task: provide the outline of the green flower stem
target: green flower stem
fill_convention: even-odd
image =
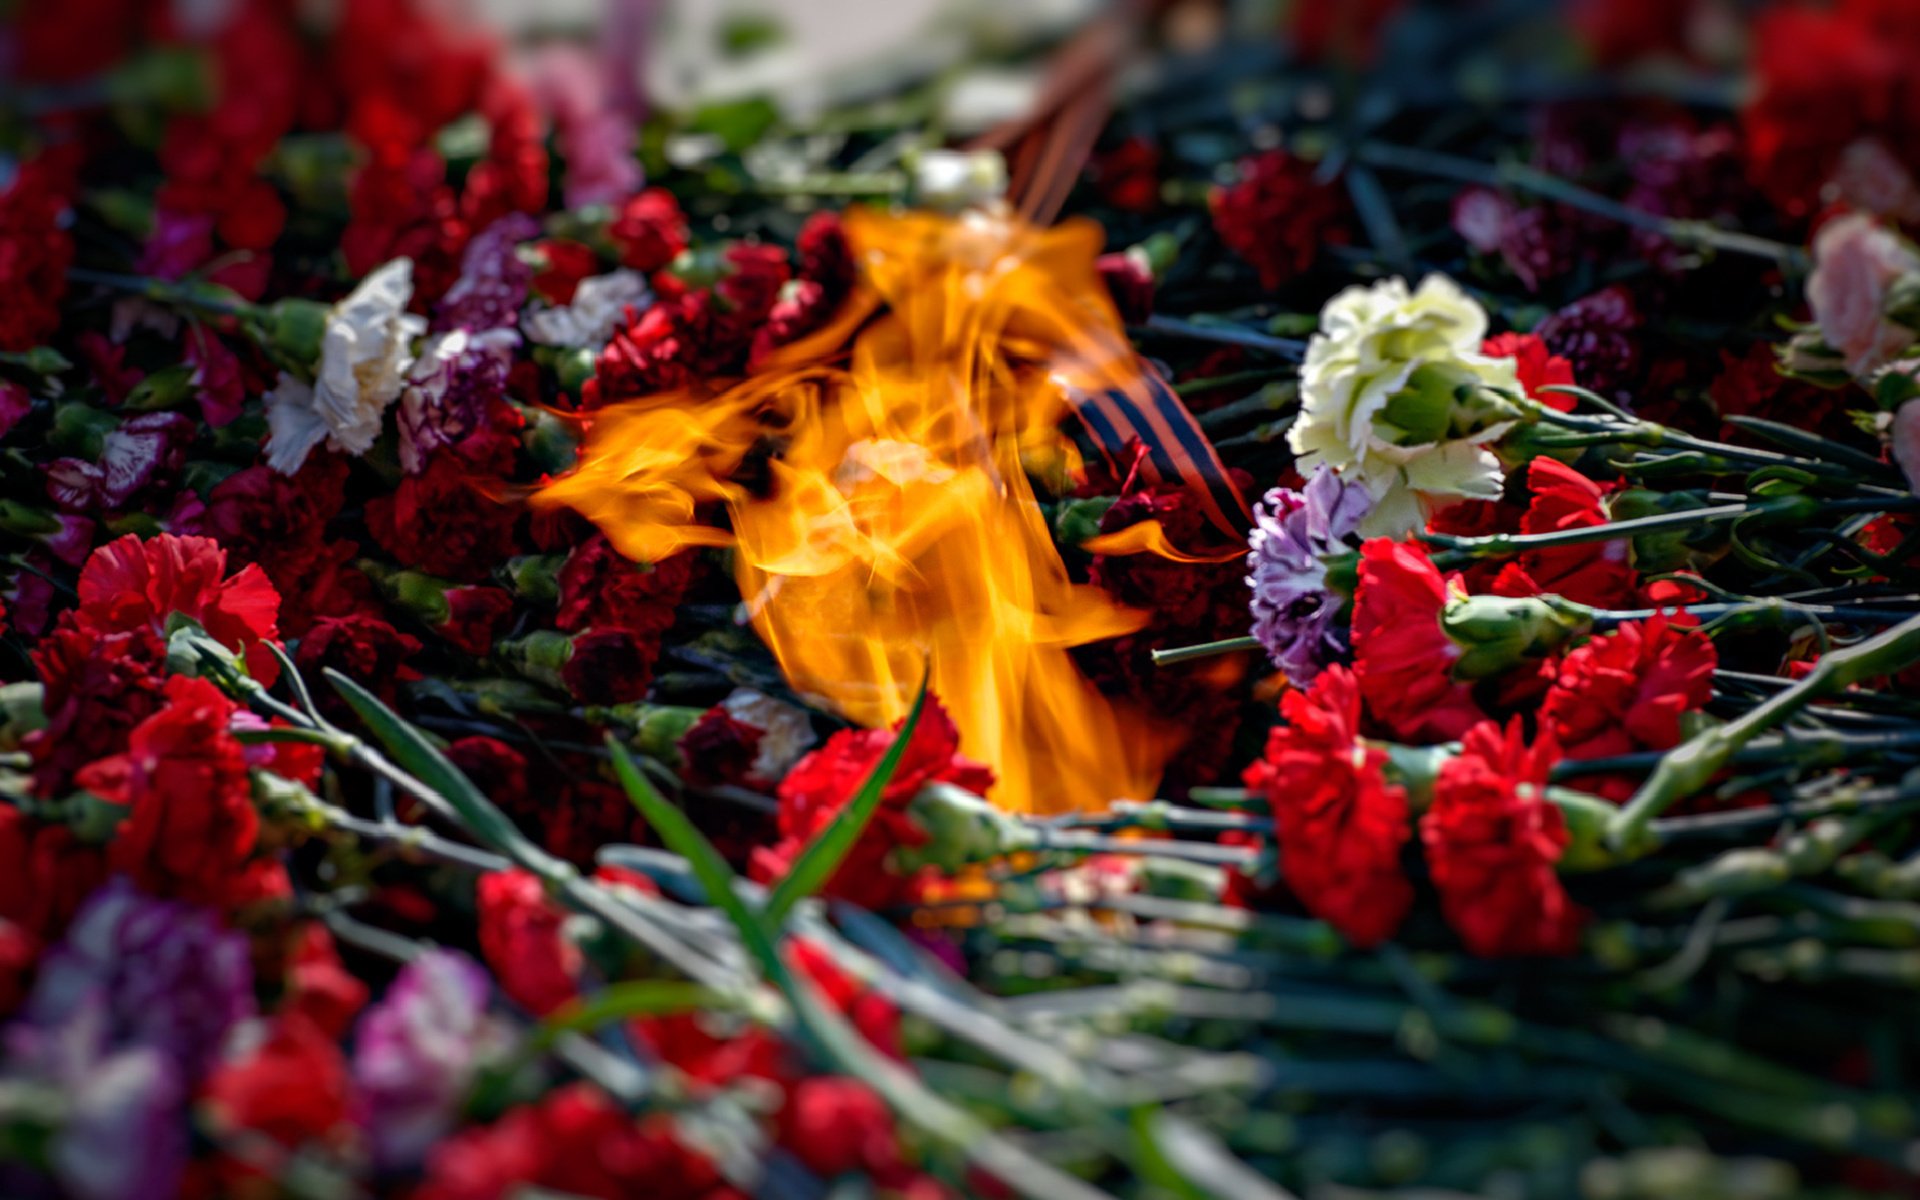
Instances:
[[[1627,852],[1645,837],[1647,824],[1679,800],[1700,790],[1729,763],[1733,754],[1821,698],[1838,693],[1867,678],[1895,673],[1920,660],[1920,616],[1913,616],[1865,641],[1825,655],[1806,677],[1724,725],[1708,729],[1668,753],[1635,795],[1610,823],[1605,838],[1616,852]]]
[[[1253,349],[1296,361],[1305,355],[1306,342],[1296,339],[1281,338],[1235,325],[1201,322],[1155,314],[1149,318],[1137,330],[1149,334]]]
[[[1742,502],[1652,515],[1574,529],[1538,534],[1498,534],[1468,537],[1423,532],[1420,539],[1442,550],[1433,559],[1444,570],[1479,559],[1515,555],[1526,551],[1629,538],[1646,534],[1693,528],[1776,510],[1765,500],[1757,506]],[[1803,501],[1793,506],[1798,511],[1809,505]],[[1795,518],[1804,514],[1795,510]]]
[[[1433,176],[1460,182],[1525,191],[1631,227],[1653,231],[1678,244],[1770,260],[1794,269],[1805,269],[1807,257],[1802,248],[1722,228],[1703,222],[1673,219],[1626,205],[1525,164],[1511,161],[1491,165],[1431,150],[1366,140],[1354,148],[1356,160],[1386,169]]]
[[[228,290],[215,285],[175,282],[148,277],[100,271],[79,267],[69,267],[67,277],[72,282],[104,287],[141,296],[157,303],[218,316],[247,316],[258,312],[257,307],[244,301]]]
[[[1260,643],[1250,635],[1191,646],[1152,651],[1152,658],[1156,667],[1231,653],[1260,649]]]

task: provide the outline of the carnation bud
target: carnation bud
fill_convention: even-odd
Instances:
[[[48,510],[32,507],[13,500],[0,500],[0,531],[23,537],[43,537],[59,533],[62,527],[56,515]]]
[[[894,866],[905,873],[929,865],[951,872],[970,864],[985,862],[1007,854],[1035,848],[1038,838],[1032,827],[1004,813],[983,798],[953,784],[935,780],[919,790],[906,807],[909,818],[930,836],[921,846],[896,846],[892,852]]]
[[[1593,610],[1552,595],[1518,598],[1481,595],[1454,598],[1445,606],[1440,617],[1443,631],[1464,650],[1453,671],[1458,678],[1472,680],[1496,675],[1520,663],[1523,659],[1548,654],[1591,629]]]
[[[1700,553],[1688,543],[1700,533],[1700,529],[1681,528],[1637,535],[1631,539],[1634,569],[1647,574],[1659,574],[1699,566]],[[1707,508],[1707,501],[1701,494],[1693,492],[1664,493],[1642,488],[1630,488],[1612,497],[1608,504],[1608,515],[1614,522],[1661,514]]]
[[[497,656],[516,671],[534,681],[556,689],[565,690],[563,671],[573,652],[572,640],[568,635],[556,630],[537,630],[521,637],[503,640],[496,647]]]
[[[1057,541],[1061,546],[1078,546],[1099,534],[1101,520],[1114,502],[1115,497],[1104,497],[1070,500],[1062,504],[1055,510],[1053,525]]]
[[[43,376],[53,376],[72,368],[72,363],[55,349],[47,346],[36,346],[26,351],[0,353],[0,362],[23,367],[32,373]]]
[[[58,452],[90,462],[98,459],[103,451],[107,434],[120,426],[120,420],[112,414],[82,402],[74,401],[55,405],[48,441],[51,448]]]
[[[196,393],[192,381],[196,369],[192,364],[181,363],[155,371],[148,375],[128,393],[122,407],[130,411],[143,412],[166,410],[179,406]]]
[[[522,442],[530,457],[539,469],[551,475],[561,474],[571,469],[576,463],[578,441],[573,426],[559,416],[543,408],[515,404],[515,408],[525,420]]]
[[[561,350],[554,356],[553,367],[560,387],[570,393],[577,393],[594,374],[596,365],[596,355],[591,349],[584,347],[573,347]]]
[[[430,626],[439,626],[451,618],[451,608],[445,593],[452,584],[416,571],[391,569],[372,560],[362,560],[356,565],[377,585],[388,600]]]
[[[543,605],[552,605],[558,602],[560,595],[558,576],[567,556],[563,554],[518,555],[508,561],[501,573],[502,582],[520,599]]]
[[[320,360],[326,325],[330,315],[329,307],[316,301],[298,298],[287,298],[279,301],[266,310],[262,323],[272,347],[292,362],[310,366]]]
[[[588,721],[596,724],[615,725],[630,731],[627,738],[628,743],[637,753],[677,767],[682,757],[678,748],[679,741],[701,718],[707,710],[694,707],[633,702],[621,704],[588,706],[583,713]]]
[[[0,685],[0,749],[11,751],[18,749],[20,741],[25,735],[46,728],[47,722],[44,706],[44,686],[37,682],[22,682]]]

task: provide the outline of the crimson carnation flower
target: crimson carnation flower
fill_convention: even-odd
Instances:
[[[150,894],[218,905],[234,901],[249,882],[242,871],[255,846],[260,822],[253,803],[244,748],[229,733],[235,705],[204,679],[176,676],[166,683],[166,706],[132,730],[126,754],[90,764],[75,777],[79,787],[130,809],[109,848],[109,863]]]
[[[0,805],[0,920],[11,922],[42,943],[57,938],[88,897],[107,879],[105,857],[97,846],[82,841],[65,825],[44,823],[9,805]]]
[[[1483,718],[1467,687],[1451,678],[1451,669],[1463,652],[1442,630],[1439,619],[1448,595],[1447,584],[1422,547],[1373,538],[1362,545],[1352,626],[1355,670],[1368,713],[1398,739],[1422,742],[1451,740]]]
[[[75,253],[72,238],[58,223],[67,203],[61,171],[42,158],[23,163],[12,184],[0,196],[0,284],[9,300],[0,311],[0,351],[24,352],[44,343],[60,327],[60,303],[66,292],[66,274]]]
[[[1412,888],[1400,868],[1400,852],[1410,833],[1405,790],[1384,780],[1385,750],[1360,742],[1361,698],[1357,678],[1342,665],[1323,669],[1308,692],[1288,691],[1281,704],[1285,723],[1271,730],[1264,758],[1249,767],[1244,778],[1249,789],[1265,794],[1276,819],[1282,877],[1310,912],[1334,925],[1351,943],[1366,948],[1392,935],[1413,902]]]
[[[564,913],[546,893],[539,878],[518,868],[482,875],[477,888],[479,942],[484,960],[511,999],[537,1016],[548,1015],[573,998],[582,964],[581,952],[562,932]]]
[[[693,580],[697,559],[690,553],[674,554],[654,564],[635,563],[621,555],[602,534],[595,533],[570,552],[558,575],[560,601],[555,620],[558,629],[571,632],[593,627],[609,627],[656,635],[666,632],[674,622],[677,608]]]
[[[1642,751],[1666,751],[1682,741],[1681,718],[1704,707],[1710,699],[1717,654],[1711,639],[1696,629],[1683,629],[1662,613],[1643,622],[1628,622],[1568,653],[1541,707],[1541,727],[1550,730],[1569,759],[1591,759]],[[1633,793],[1635,781],[1625,776],[1598,776],[1582,780],[1582,787],[1622,802]]]
[[[274,674],[273,659],[258,643],[275,636],[280,596],[262,570],[251,562],[231,577],[224,577],[227,553],[214,539],[162,533],[146,541],[131,533],[93,551],[79,577],[76,622],[81,628],[102,633],[120,633],[145,628],[164,636],[169,618],[176,613],[194,620],[212,637],[231,650],[247,651],[250,671],[270,681]]]
[[[1619,607],[1634,601],[1638,576],[1627,561],[1631,543],[1623,539],[1529,550],[1517,560],[1534,587],[1517,594],[1553,593],[1575,602],[1602,608]],[[1521,523],[1522,534],[1544,534],[1586,528],[1609,523],[1604,501],[1606,490],[1574,469],[1554,459],[1542,456],[1530,462],[1527,483],[1533,495]]]
[[[406,663],[421,650],[421,642],[380,618],[357,613],[341,617],[328,617],[317,621],[300,642],[294,657],[303,674],[317,678],[329,667],[365,685],[391,704],[399,684],[419,677]]]
[[[529,810],[528,765],[525,757],[517,749],[498,739],[481,735],[459,738],[447,747],[446,756],[497,805],[510,815],[522,815]]]
[[[562,672],[562,679],[569,693],[582,704],[597,705],[626,703],[643,699],[652,681],[653,670],[661,649],[657,635],[644,635],[625,629],[589,629],[574,636]]]
[[[1336,185],[1316,179],[1316,165],[1294,158],[1279,148],[1242,160],[1235,184],[1213,189],[1208,200],[1215,229],[1222,241],[1255,268],[1263,288],[1273,289],[1312,267],[1324,245],[1349,242],[1344,195]]]
[[[349,1073],[338,1042],[302,1013],[283,1013],[272,1022],[266,1037],[242,1057],[224,1064],[213,1073],[205,1087],[204,1102],[217,1123],[227,1132],[245,1131],[265,1136],[289,1149],[320,1140],[347,1120],[351,1095]]]
[[[532,1104],[515,1108],[490,1126],[470,1128],[437,1144],[429,1154],[425,1180],[414,1194],[415,1200],[498,1200],[521,1186],[546,1192],[608,1200],[641,1195],[653,1200],[701,1200],[728,1195],[713,1163],[676,1140],[674,1118],[666,1112],[638,1120],[589,1084],[579,1083],[556,1089]]]
[[[909,743],[883,793],[880,805],[852,851],[822,891],[871,909],[886,907],[910,894],[905,881],[886,869],[884,858],[894,845],[922,845],[927,836],[908,816],[906,807],[923,786],[940,780],[983,795],[995,780],[989,768],[958,754],[959,731],[938,699],[929,695]],[[889,730],[842,730],[793,766],[778,788],[780,844],[756,849],[751,864],[754,879],[769,883],[783,876],[795,856],[827,827],[898,736],[900,724]]]
[[[1553,353],[1564,357],[1587,386],[1602,394],[1618,394],[1630,389],[1641,367],[1640,331],[1645,321],[1632,295],[1624,286],[1614,285],[1575,301],[1549,315],[1536,331]]]
[[[1472,953],[1486,957],[1569,954],[1576,948],[1583,915],[1568,897],[1554,868],[1569,842],[1562,814],[1544,795],[1547,773],[1557,752],[1550,734],[1529,748],[1522,737],[1520,720],[1516,717],[1503,732],[1496,722],[1484,722],[1465,733],[1460,754],[1444,763],[1437,776],[1433,803],[1421,821],[1421,834],[1434,884],[1439,891],[1444,915]]]
[[[391,495],[378,496],[367,504],[367,526],[375,541],[398,561],[423,572],[458,582],[475,582],[511,553],[512,535],[518,516],[517,508],[488,493],[457,455],[439,455],[419,474],[403,478]]]
[[[55,629],[34,647],[31,658],[43,684],[42,706],[47,726],[26,736],[26,745],[34,760],[37,790],[46,797],[59,794],[73,772],[91,761],[124,752],[130,730],[162,707],[166,650],[162,637],[145,627],[112,634],[79,627],[66,615]]]
[[[365,1007],[369,998],[368,986],[345,968],[328,927],[314,920],[299,924],[293,935],[286,968],[282,1012],[297,1012],[330,1038],[343,1039],[357,1014]]]
[[[689,233],[686,220],[675,197],[664,189],[650,188],[634,196],[626,202],[608,230],[620,248],[622,264],[630,268],[648,274],[666,267],[687,247]]]

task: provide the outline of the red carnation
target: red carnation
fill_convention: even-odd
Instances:
[[[1448,586],[1422,547],[1373,538],[1362,545],[1352,628],[1356,676],[1369,713],[1397,738],[1422,742],[1451,740],[1483,718],[1466,686],[1452,679],[1450,671],[1463,652],[1442,630],[1439,618],[1447,600]]]
[[[1349,242],[1344,195],[1338,185],[1316,179],[1316,165],[1296,159],[1277,148],[1241,161],[1238,180],[1230,186],[1213,188],[1209,200],[1214,227],[1223,242],[1254,267],[1264,288],[1273,289],[1311,268],[1324,245]]]
[[[554,621],[560,630],[572,632],[594,627],[612,627],[655,636],[665,632],[673,625],[677,608],[693,580],[696,558],[690,553],[675,554],[654,564],[636,563],[624,557],[597,532],[570,552],[558,575],[561,601]]]
[[[253,804],[244,748],[229,733],[235,705],[203,678],[173,677],[166,685],[166,706],[133,729],[126,754],[91,764],[75,777],[80,787],[130,809],[109,848],[109,863],[153,894],[212,904],[234,900],[233,889],[255,847],[260,822]]]
[[[23,163],[9,186],[0,196],[0,285],[9,301],[0,311],[0,352],[24,352],[44,343],[60,327],[60,305],[67,288],[66,274],[75,253],[72,237],[59,223],[67,206],[65,172],[42,158]]]
[[[483,736],[470,736],[453,741],[446,750],[449,759],[496,804],[512,816],[526,810],[528,797],[528,765],[526,759],[518,750],[495,738]]]
[[[561,931],[565,913],[548,897],[539,878],[518,868],[483,875],[478,884],[479,943],[484,959],[509,997],[537,1016],[548,1015],[573,998],[582,964],[580,951]]]
[[[455,647],[475,656],[486,656],[492,649],[496,632],[513,607],[513,597],[502,588],[490,586],[454,586],[446,589],[444,594],[448,609],[448,619],[434,627],[435,631]]]
[[[1643,622],[1628,622],[1568,653],[1541,707],[1541,725],[1550,731],[1569,759],[1592,759],[1642,751],[1663,751],[1682,741],[1681,719],[1687,714],[1703,708],[1712,697],[1712,676],[1718,661],[1713,641],[1698,630],[1678,627],[1663,613]],[[1583,778],[1580,786],[1622,802],[1634,792],[1634,780],[1622,775]]]
[[[93,551],[78,581],[77,625],[106,634],[144,628],[165,635],[169,618],[176,613],[196,621],[210,636],[233,651],[246,650],[253,673],[271,680],[274,660],[258,644],[275,636],[280,596],[259,566],[249,563],[231,577],[224,577],[227,553],[214,539],[162,533],[146,541],[131,533]]]
[[[682,758],[681,776],[695,788],[742,784],[750,776],[763,731],[736,719],[722,707],[716,706],[706,711],[678,740],[676,746]]]
[[[42,707],[47,719],[46,728],[27,735],[26,744],[34,759],[37,790],[44,795],[55,795],[64,789],[72,773],[93,760],[124,752],[131,729],[161,708],[166,677],[166,647],[160,636],[145,627],[113,634],[75,626],[69,613],[32,651],[33,664],[43,683]]]
[[[1421,834],[1434,884],[1440,893],[1444,915],[1470,951],[1481,956],[1553,955],[1573,952],[1584,915],[1569,900],[1554,868],[1569,842],[1562,814],[1544,795],[1548,771],[1557,751],[1549,734],[1528,749],[1516,717],[1503,732],[1496,722],[1483,722],[1465,733],[1461,752],[1443,765],[1437,776],[1433,803],[1421,821]]]
[[[468,1129],[436,1145],[429,1155],[425,1180],[414,1200],[500,1200],[524,1188],[603,1200],[645,1196],[652,1200],[738,1200],[710,1162],[676,1140],[672,1118],[666,1113],[638,1120],[588,1084],[574,1084],[552,1091],[534,1103],[515,1108],[492,1125]]]
[[[391,704],[399,684],[419,677],[406,663],[421,650],[421,643],[378,617],[355,614],[342,617],[326,617],[316,622],[300,642],[294,657],[303,674],[316,679],[329,667],[363,685]]]
[[[815,1076],[800,1080],[789,1091],[780,1114],[780,1143],[822,1179],[860,1172],[885,1188],[912,1174],[903,1161],[890,1110],[872,1089],[855,1079],[835,1076]]]
[[[326,926],[316,921],[305,921],[294,930],[287,968],[282,1011],[299,1013],[330,1038],[342,1038],[370,996],[368,986],[344,967],[333,939]]]
[[[11,922],[43,943],[57,938],[90,894],[107,878],[106,860],[98,847],[82,841],[65,825],[48,824],[27,816],[10,805],[0,804],[0,920]]]
[[[1521,388],[1528,396],[1558,411],[1571,412],[1575,406],[1573,398],[1562,393],[1542,391],[1548,386],[1570,386],[1576,383],[1571,363],[1551,351],[1538,335],[1508,332],[1485,339],[1481,352],[1492,357],[1513,358]]]
[[[993,784],[992,770],[958,754],[958,729],[936,698],[929,696],[907,748],[886,787],[879,806],[858,843],[823,890],[828,894],[870,908],[882,908],[906,896],[905,882],[887,870],[883,861],[893,845],[921,845],[927,836],[907,815],[907,805],[924,785],[940,780],[982,794]],[[756,849],[751,865],[755,879],[768,883],[784,875],[794,856],[826,828],[896,739],[900,725],[890,730],[842,730],[793,766],[778,788],[780,844]]]
[[[687,246],[689,233],[686,220],[675,197],[665,189],[651,188],[629,198],[610,227],[611,235],[620,248],[624,266],[649,274],[668,266]]]
[[[218,1124],[228,1131],[261,1134],[291,1149],[323,1138],[347,1121],[351,1080],[337,1041],[304,1016],[294,1012],[276,1017],[265,1037],[237,1059],[217,1068],[205,1085],[204,1102]]]
[[[519,514],[517,508],[486,492],[457,455],[438,455],[421,473],[403,478],[391,495],[376,497],[367,504],[367,526],[375,541],[398,561],[422,572],[461,582],[477,581],[512,553],[512,533]]]
[[[1384,781],[1385,750],[1360,742],[1361,698],[1357,680],[1347,668],[1333,664],[1316,677],[1310,692],[1288,691],[1281,704],[1285,723],[1271,730],[1264,759],[1246,769],[1247,787],[1265,794],[1276,819],[1283,879],[1311,912],[1335,926],[1353,945],[1374,946],[1393,934],[1413,901],[1412,889],[1400,868],[1400,850],[1410,833],[1405,789]]]
[[[836,303],[852,289],[856,276],[856,265],[842,219],[837,212],[823,210],[810,216],[799,231],[796,240],[796,256],[799,276],[819,285],[828,299]]]
[[[1579,603],[1607,609],[1632,603],[1639,578],[1628,562],[1630,542],[1624,539],[1536,549],[1525,552],[1518,561],[1540,591],[1556,594]],[[1609,518],[1603,501],[1607,490],[1565,464],[1545,456],[1533,459],[1528,470],[1528,485],[1533,495],[1520,527],[1524,535],[1548,534],[1608,524]]]

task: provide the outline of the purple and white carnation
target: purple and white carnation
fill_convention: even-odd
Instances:
[[[1350,549],[1349,541],[1374,505],[1365,487],[1343,480],[1336,471],[1324,464],[1317,468],[1302,490],[1273,488],[1255,509],[1255,524],[1249,539],[1251,606],[1254,636],[1295,686],[1306,687],[1327,663],[1347,649],[1333,621],[1344,599],[1327,588],[1327,557]]]
[[[475,332],[515,327],[531,288],[534,271],[518,254],[519,245],[540,235],[537,221],[523,213],[511,213],[493,222],[473,238],[463,253],[461,274],[440,302],[433,326],[436,331],[468,330]]]

